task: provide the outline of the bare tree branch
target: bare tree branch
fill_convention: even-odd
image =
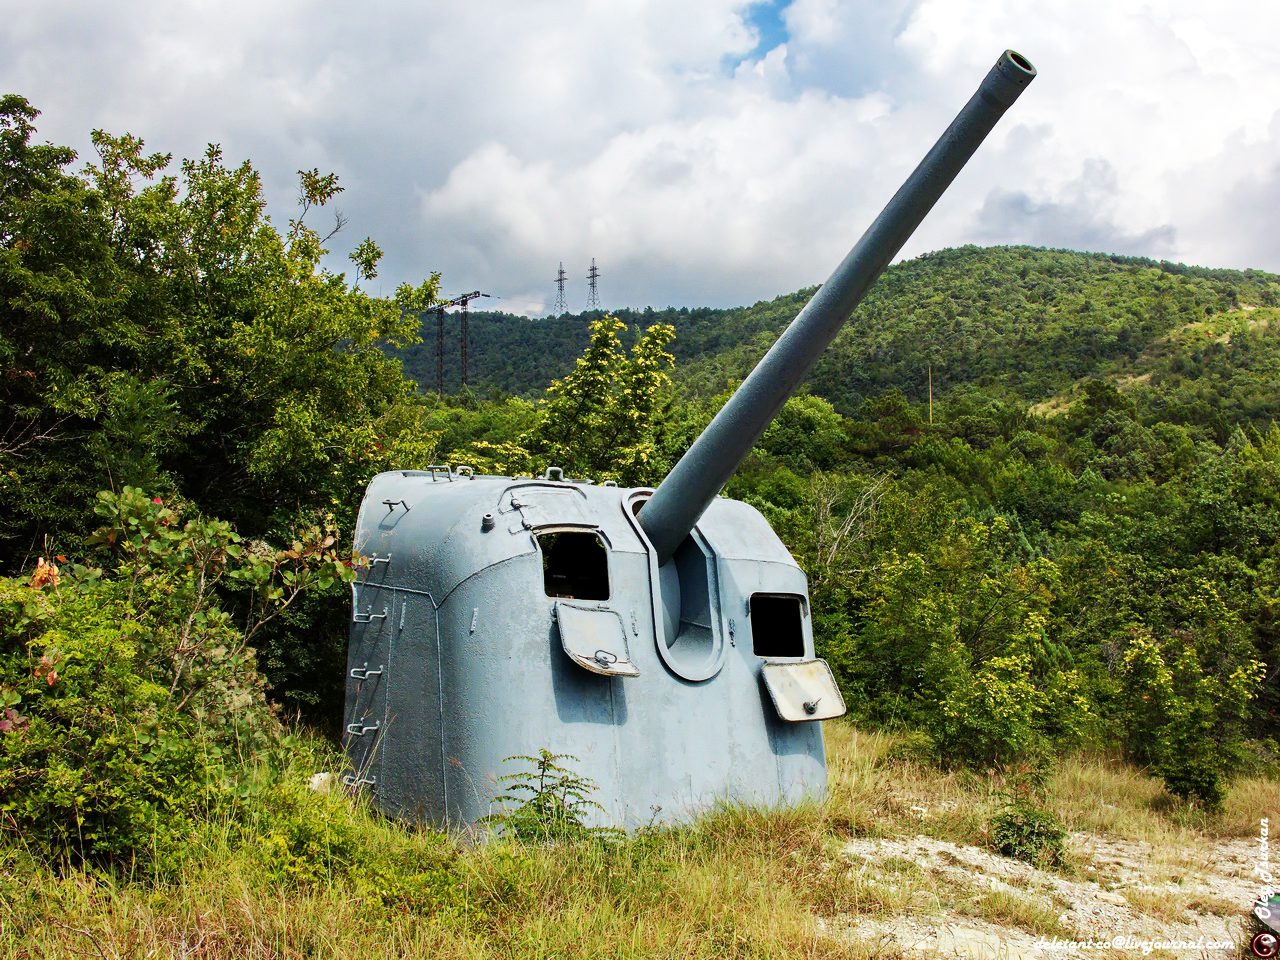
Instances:
[[[835,575],[843,575],[846,571],[836,570],[837,561],[849,547],[869,534],[885,491],[888,475],[880,474],[860,490],[844,516],[838,517],[835,509],[847,490],[846,486],[826,476],[815,476],[811,485],[815,516],[814,551],[816,560],[815,581],[822,584]]]
[[[59,427],[72,417],[69,415],[60,419],[51,425],[42,428],[37,418],[25,423],[17,422],[11,423],[0,436],[0,456],[6,456],[18,459],[23,459],[22,451],[34,444],[45,442],[57,442],[66,438],[57,432]]]
[[[334,218],[334,225],[331,231],[320,240],[321,246],[343,229],[348,224],[348,218],[339,211],[335,211]]]

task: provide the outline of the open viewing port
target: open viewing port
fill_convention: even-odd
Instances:
[[[750,618],[754,654],[762,658],[802,658],[805,654],[804,642],[802,597],[795,595],[752,594],[750,605]]]
[[[597,535],[591,532],[559,531],[536,535],[542,555],[545,594],[550,597],[592,600],[608,600],[610,595],[607,550]]]

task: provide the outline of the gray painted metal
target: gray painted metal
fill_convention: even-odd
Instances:
[[[641,522],[662,563],[671,556],[791,395],[876,280],[1007,109],[1036,75],[1034,67],[1020,54],[1005,50],[970,100],[867,231],[664,480],[641,513]]]
[[[580,603],[572,603],[562,599],[555,602],[555,617],[564,652],[577,664],[587,670],[607,676],[635,677],[641,674],[630,658],[625,625],[620,614],[616,610]]]
[[[345,713],[348,784],[367,788],[385,813],[416,821],[470,825],[493,811],[505,759],[546,749],[578,758],[569,765],[597,785],[598,823],[621,826],[684,821],[720,801],[781,805],[823,792],[827,772],[820,720],[844,714],[844,705],[827,664],[816,658],[805,576],[763,517],[752,506],[714,496],[850,311],[1034,70],[1025,60],[1007,51],[969,105],[845,261],[657,491],[569,480],[554,466],[541,479],[473,475],[469,468],[387,472],[370,482],[358,518],[354,546],[368,561],[353,588]]]
[[[763,517],[749,505],[720,498],[711,505],[667,574],[660,573],[634,510],[652,491],[566,481],[405,471],[378,475],[367,491],[357,524],[356,545],[364,556],[377,558],[354,585],[346,712],[350,782],[362,781],[385,812],[415,821],[469,824],[491,812],[505,758],[546,749],[578,757],[570,766],[597,784],[601,823],[630,827],[652,822],[679,822],[723,799],[772,804],[793,802],[824,789],[825,763],[820,724],[782,720],[762,681],[748,609],[754,593],[797,598],[797,644],[806,660],[815,656],[805,577]],[[548,533],[593,533],[605,546],[608,599],[569,599],[546,594],[543,545]],[[593,660],[598,649],[627,659],[632,675],[585,665],[575,652]]]

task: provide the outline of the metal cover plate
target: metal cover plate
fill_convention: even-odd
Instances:
[[[587,670],[608,676],[636,677],[640,675],[638,668],[630,661],[624,623],[621,616],[615,611],[605,607],[581,605],[558,600],[554,606],[563,648],[570,658]]]
[[[846,707],[828,663],[821,659],[795,661],[766,661],[762,666],[762,675],[775,707],[782,719],[790,721],[826,720],[846,714]]]
[[[513,533],[523,528],[536,528],[551,525],[592,526],[584,510],[586,495],[579,488],[555,488],[519,486],[511,489],[502,512],[515,511],[514,522],[510,528]]]

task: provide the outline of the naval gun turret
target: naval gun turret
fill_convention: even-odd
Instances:
[[[758,510],[717,495],[871,286],[1036,71],[1024,57],[1006,50],[951,125],[835,271],[657,488],[627,488],[568,478],[551,466],[541,478],[486,476],[447,466],[382,473],[370,483],[360,510],[354,542],[367,563],[354,587],[345,712],[345,745],[352,768],[346,782],[369,789],[377,806],[394,817],[468,826],[492,811],[505,758],[534,755],[542,748],[576,757],[574,771],[595,783],[600,822],[618,826],[686,820],[718,802],[790,803],[824,790],[826,768],[820,721],[844,714],[845,707],[828,666],[816,657],[806,577]]]

